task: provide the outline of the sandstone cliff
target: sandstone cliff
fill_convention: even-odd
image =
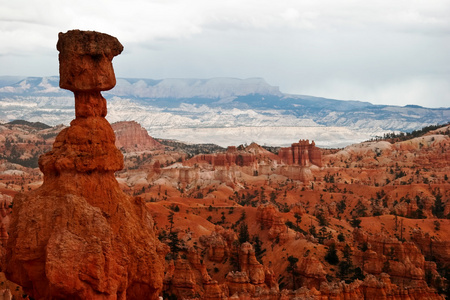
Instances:
[[[115,144],[117,148],[122,149],[127,152],[135,152],[149,150],[162,149],[165,147],[150,136],[147,131],[136,122],[134,121],[123,121],[114,123],[110,126],[113,128],[116,138]]]
[[[281,161],[289,165],[311,166],[311,164],[316,165],[320,167],[322,166],[322,155],[320,149],[315,146],[315,142],[313,140],[310,144],[308,140],[301,140],[297,143],[292,143],[291,147],[281,148],[279,151],[279,156]]]

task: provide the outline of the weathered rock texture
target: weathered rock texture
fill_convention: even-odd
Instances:
[[[450,241],[443,241],[436,237],[432,237],[428,234],[424,234],[420,229],[414,229],[412,233],[412,239],[413,241],[426,257],[434,258],[438,263],[447,268],[450,264]]]
[[[261,224],[261,228],[268,229],[268,236],[270,240],[278,239],[280,243],[284,243],[288,238],[288,229],[285,224],[285,220],[280,216],[278,210],[274,205],[270,204],[266,204],[264,205],[260,205],[257,210],[257,221]]]
[[[117,39],[105,34],[75,30],[60,34],[57,47],[60,52],[60,86],[75,92],[76,119],[71,122],[71,126],[60,132],[51,151],[40,157],[39,166],[44,175],[44,183],[40,188],[30,193],[18,194],[15,198],[4,265],[5,272],[9,279],[22,285],[25,291],[37,299],[158,299],[163,283],[163,251],[153,231],[153,221],[143,202],[138,198],[133,199],[122,192],[113,174],[123,166],[123,156],[115,146],[114,132],[106,119],[106,102],[99,92],[111,88],[116,84],[111,60],[123,50]]]
[[[8,233],[10,222],[10,216],[12,209],[12,202],[10,197],[5,195],[0,195],[0,243],[2,247],[5,247],[8,239]]]
[[[240,246],[238,255],[239,259],[240,272],[229,272],[226,277],[229,295],[233,300],[233,297],[239,297],[239,299],[247,299],[251,297],[255,299],[277,299],[279,291],[278,284],[276,283],[273,271],[258,262],[255,256],[255,251],[253,247],[250,243],[246,242]]]

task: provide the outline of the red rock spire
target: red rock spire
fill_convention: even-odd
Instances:
[[[21,285],[28,294],[38,299],[158,299],[162,287],[164,254],[153,230],[153,221],[144,203],[139,199],[133,199],[122,192],[114,176],[114,172],[123,168],[123,156],[115,146],[115,135],[106,118],[106,102],[100,91],[111,89],[116,83],[112,63],[112,58],[124,49],[115,37],[96,32],[73,30],[66,33],[60,33],[57,48],[60,52],[60,87],[74,91],[76,119],[71,122],[71,126],[61,131],[56,139],[52,150],[39,158],[39,166],[44,175],[44,183],[39,189],[15,197],[4,264],[7,277]]]

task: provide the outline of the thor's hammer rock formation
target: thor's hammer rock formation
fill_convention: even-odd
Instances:
[[[112,65],[112,58],[121,53],[124,48],[115,37],[96,32],[73,30],[59,34],[60,87],[74,92],[76,117],[69,127],[60,132],[51,151],[40,157],[39,166],[44,175],[43,185],[39,189],[15,196],[6,254],[3,263],[5,272],[9,279],[23,286],[24,290],[36,299],[158,299],[163,283],[163,268],[164,249],[155,236],[153,220],[142,200],[125,195],[120,189],[113,173],[123,167],[123,156],[115,146],[114,132],[106,119],[106,101],[99,92],[115,87],[115,77]]]

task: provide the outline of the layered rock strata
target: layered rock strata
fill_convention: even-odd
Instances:
[[[188,165],[192,165],[200,163],[207,163],[216,166],[223,166],[227,167],[231,166],[248,167],[252,167],[256,169],[257,163],[256,157],[254,154],[241,151],[238,151],[235,146],[228,146],[226,153],[206,154],[197,155],[185,163]]]
[[[147,130],[140,126],[141,125],[134,121],[124,121],[111,124],[116,136],[116,141],[115,143],[118,148],[126,151],[127,152],[136,152],[148,150],[152,150],[163,149],[164,146],[151,137],[148,133]]]
[[[320,167],[322,166],[322,156],[319,148],[315,146],[315,142],[313,140],[310,144],[308,140],[301,140],[297,143],[292,143],[291,147],[281,148],[280,149],[278,154],[281,161],[289,165],[311,166],[311,164],[316,165]]]
[[[62,130],[56,139],[51,151],[40,157],[39,166],[44,175],[44,183],[38,190],[15,196],[4,266],[8,279],[21,284],[27,293],[38,299],[158,299],[163,283],[163,251],[153,231],[153,221],[143,202],[138,198],[131,198],[122,192],[113,174],[123,167],[123,156],[115,146],[114,132],[105,117],[107,113],[106,102],[100,92],[114,87],[115,79],[112,63],[113,57],[121,53],[123,47],[115,37],[95,32],[73,30],[66,33],[60,33],[57,48],[60,52],[60,87],[75,92],[75,120],[71,121],[71,126]]]

